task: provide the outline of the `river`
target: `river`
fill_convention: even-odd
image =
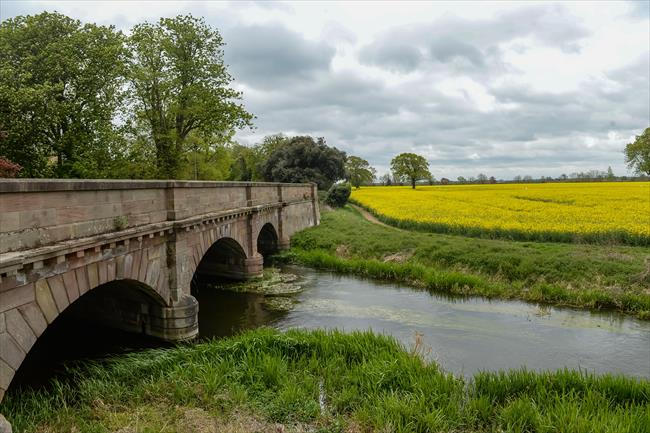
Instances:
[[[516,301],[497,301],[474,297],[455,298],[399,285],[290,265],[282,270],[299,276],[298,283],[304,290],[284,297],[284,305],[293,304],[287,309],[268,308],[270,297],[254,293],[237,293],[232,291],[204,288],[199,291],[201,338],[224,336],[261,326],[268,326],[284,330],[294,328],[335,328],[347,331],[369,330],[394,336],[407,348],[413,347],[417,334],[423,343],[424,355],[440,364],[443,368],[456,374],[470,375],[480,370],[496,370],[523,367],[540,370],[552,370],[568,368],[600,373],[619,373],[650,379],[650,323],[614,312],[599,312],[542,306]]]
[[[599,373],[619,373],[650,380],[650,323],[614,312],[599,312],[542,306],[516,301],[492,301],[477,297],[461,298],[432,293],[397,284],[342,275],[296,266],[286,266],[281,269],[282,275],[293,275],[298,278],[291,286],[299,290],[289,295],[275,296],[231,291],[234,284],[220,283],[226,289],[210,287],[214,282],[199,282],[194,291],[200,306],[199,318],[200,338],[205,339],[228,336],[261,326],[268,326],[283,330],[295,328],[335,328],[346,331],[367,330],[394,336],[408,349],[413,347],[417,335],[421,343],[421,354],[455,374],[469,376],[480,370],[495,370],[525,367],[538,370],[575,369]],[[153,347],[167,347],[171,345],[150,337],[122,332],[61,316],[48,330],[31,351],[12,382],[12,387],[46,387],[53,377],[68,377],[64,367],[66,363],[106,357]]]

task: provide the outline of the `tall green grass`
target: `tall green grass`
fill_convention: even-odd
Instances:
[[[111,432],[128,427],[137,432],[176,432],[184,409],[201,408],[216,419],[244,411],[288,426],[300,423],[313,431],[383,431],[406,432],[648,432],[650,409],[650,383],[620,376],[596,376],[576,371],[540,372],[518,370],[507,372],[483,372],[467,380],[448,374],[403,348],[392,338],[365,332],[346,334],[335,331],[291,331],[284,333],[267,329],[260,329],[227,339],[163,350],[150,350],[80,367],[76,372],[75,380],[67,383],[57,382],[52,391],[10,392],[0,408],[19,432]]]
[[[642,247],[534,243],[479,239],[448,235],[402,231],[368,222],[352,209],[345,209],[323,214],[321,225],[298,233],[292,239],[292,249],[279,257],[285,260],[334,271],[407,283],[434,291],[462,295],[476,295],[593,309],[612,309],[650,319],[650,283],[646,269],[650,264],[650,250]],[[404,258],[401,262],[386,261],[386,257],[401,252]],[[345,254],[339,251],[340,246],[345,246]]]

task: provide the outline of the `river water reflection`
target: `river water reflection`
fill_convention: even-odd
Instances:
[[[516,368],[523,366],[533,369],[560,369],[565,367],[599,373],[612,372],[650,379],[650,323],[612,312],[592,312],[561,308],[543,307],[516,301],[491,301],[480,298],[458,299],[430,293],[394,284],[340,275],[291,265],[283,270],[300,276],[299,283],[304,290],[291,296],[293,307],[287,311],[269,308],[268,301],[263,295],[204,288],[197,293],[201,310],[199,323],[201,336],[205,338],[224,336],[260,326],[271,326],[279,329],[302,328],[336,328],[347,331],[371,329],[376,332],[394,336],[407,347],[413,347],[416,332],[422,335],[429,356],[450,372],[469,375],[477,371]]]

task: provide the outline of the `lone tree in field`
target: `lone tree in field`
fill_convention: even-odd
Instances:
[[[356,156],[349,156],[346,160],[345,167],[348,180],[357,190],[363,183],[372,182],[376,174],[376,170],[372,167],[369,164],[366,160]]]
[[[640,135],[636,137],[635,142],[627,144],[624,151],[626,162],[630,168],[634,169],[637,173],[642,174],[650,175],[650,126]]]
[[[178,174],[188,137],[194,133],[214,142],[227,142],[237,129],[252,126],[252,117],[240,103],[241,93],[229,86],[233,80],[223,61],[223,41],[218,31],[206,24],[204,20],[190,16],[178,16],[174,18],[163,18],[156,24],[146,23],[135,25],[127,43],[133,54],[130,70],[132,93],[136,113],[155,145],[156,156],[160,177],[175,178]]]
[[[391,160],[391,169],[395,175],[401,178],[408,178],[413,189],[415,189],[416,181],[422,179],[429,179],[431,176],[428,163],[424,157],[411,153],[401,153]]]

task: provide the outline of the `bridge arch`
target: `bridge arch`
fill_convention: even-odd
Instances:
[[[230,279],[246,279],[249,275],[248,266],[249,258],[244,248],[236,239],[229,237],[222,237],[216,241],[205,251],[196,268],[194,276],[227,278]]]
[[[101,274],[102,281],[92,286],[87,282],[88,272],[87,266],[39,280],[27,286],[34,291],[34,301],[9,310],[3,313],[3,331],[0,336],[0,398],[9,387],[22,365],[38,345],[48,338],[48,332],[55,328],[62,318],[75,318],[128,332],[168,339],[168,319],[169,313],[166,300],[161,293],[145,282],[134,279],[114,276],[109,280],[107,275]]]
[[[257,252],[265,258],[272,254],[278,252],[279,246],[279,238],[278,233],[273,224],[268,222],[262,226],[257,236],[256,242],[257,244]]]

